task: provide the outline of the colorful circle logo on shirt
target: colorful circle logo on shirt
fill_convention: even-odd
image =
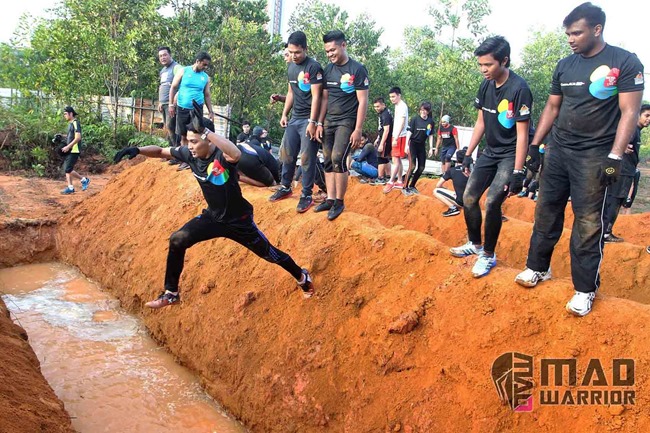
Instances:
[[[309,72],[301,71],[298,76],[297,78],[298,86],[301,90],[305,92],[309,92],[311,87],[310,80],[310,76]]]
[[[427,137],[430,136],[432,128],[432,126],[433,125],[429,124],[428,123],[426,133]]]
[[[344,92],[349,93],[353,93],[355,90],[354,84],[354,80],[355,76],[347,73],[342,75],[340,80],[341,84],[340,87]]]
[[[514,114],[514,104],[506,99],[502,99],[497,108],[498,113],[498,121],[503,127],[507,129],[511,129],[515,125]]]
[[[617,67],[612,69],[605,65],[601,65],[593,71],[590,77],[590,81],[592,82],[589,87],[589,91],[595,98],[603,100],[607,99],[618,94],[617,84],[620,71]]]

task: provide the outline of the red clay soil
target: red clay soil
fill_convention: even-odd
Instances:
[[[7,433],[59,433],[74,432],[69,416],[65,410],[63,404],[57,397],[41,373],[39,361],[29,344],[25,330],[12,322],[9,313],[4,302],[0,298],[0,366],[0,414],[0,432]]]
[[[71,205],[78,203],[101,190],[108,180],[108,176],[92,176],[90,188],[85,192],[80,191],[71,195],[61,195],[60,191],[65,187],[65,182],[39,178],[32,178],[16,176],[0,175],[0,245],[0,268],[27,263],[49,261],[57,257],[55,232],[57,221],[67,210]]]
[[[323,214],[295,212],[296,198],[269,204],[269,190],[245,187],[244,193],[256,208],[255,220],[271,241],[312,271],[318,294],[310,300],[303,300],[292,278],[278,267],[265,262],[232,241],[213,239],[189,250],[181,283],[182,304],[155,312],[142,306],[162,290],[168,236],[203,209],[199,187],[189,172],[179,172],[157,161],[146,161],[114,177],[102,192],[80,203],[59,221],[58,244],[62,258],[115,294],[126,308],[141,315],[154,337],[201,377],[204,386],[214,397],[255,432],[447,432],[630,431],[650,431],[649,384],[650,345],[647,338],[650,315],[649,305],[614,297],[614,263],[606,264],[605,283],[591,315],[580,319],[568,315],[563,308],[573,291],[569,280],[559,278],[528,291],[512,282],[524,259],[531,223],[514,219],[506,223],[499,248],[501,264],[487,277],[475,281],[470,275],[471,259],[452,259],[447,247],[464,239],[462,218],[442,219],[442,206],[424,197],[406,199],[396,193],[385,197],[377,188],[352,183],[345,213],[334,222],[328,222]],[[613,358],[633,358],[636,362],[636,405],[539,406],[539,364],[541,357],[576,358],[580,378],[591,358],[600,358],[610,380]],[[490,373],[494,359],[512,350],[535,356],[534,389],[535,407],[532,413],[516,413],[500,403]],[[650,264],[650,255],[630,257],[637,245],[619,245],[606,249],[627,258],[625,264],[642,276]],[[630,284],[621,293],[644,300],[648,279],[635,288]],[[557,256],[566,261],[566,246],[561,244]],[[507,267],[510,259],[518,266]]]

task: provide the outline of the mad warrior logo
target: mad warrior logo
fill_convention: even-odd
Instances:
[[[533,381],[533,357],[528,355],[515,352],[501,354],[493,363],[491,372],[493,381],[496,387],[501,401],[509,405],[511,409],[517,412],[525,412],[532,411],[533,407],[533,399],[532,395]]]
[[[635,405],[635,360],[626,358],[613,359],[611,365],[611,376],[606,375],[600,359],[590,359],[581,378],[577,375],[577,360],[573,358],[541,358],[540,363],[540,376],[538,393],[540,406],[575,405]],[[518,352],[507,352],[498,357],[492,365],[491,375],[500,399],[516,412],[529,412],[533,410],[533,357]]]

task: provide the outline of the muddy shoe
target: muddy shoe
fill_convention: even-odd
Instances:
[[[274,194],[270,196],[268,200],[272,202],[273,202],[288,198],[292,195],[292,189],[288,187],[284,186],[281,186]]]
[[[81,181],[82,191],[86,191],[90,183],[90,179],[86,177],[84,177]]]
[[[299,213],[303,213],[307,211],[314,203],[312,196],[301,196],[299,200],[299,202],[297,206],[297,212]]]
[[[334,204],[334,200],[332,199],[327,199],[314,208],[314,212],[319,212],[328,211],[332,208]]]
[[[164,291],[156,300],[145,303],[145,306],[149,308],[156,309],[163,308],[163,307],[178,303],[180,300],[178,293],[173,293],[168,291]]]
[[[75,191],[73,187],[69,187],[69,186],[67,187],[61,191],[61,194],[66,195],[72,194],[76,192]]]
[[[339,217],[343,211],[344,211],[345,207],[342,201],[336,200],[331,208],[328,212],[328,217],[327,215],[328,220],[332,221]]]
[[[306,269],[302,268],[303,278],[303,283],[298,282],[298,287],[302,290],[304,299],[308,299],[311,298],[315,292],[313,283],[309,273]]]
[[[615,234],[609,233],[611,234],[605,234],[604,237],[604,242],[607,243],[619,243],[624,242],[624,239],[614,235]]]

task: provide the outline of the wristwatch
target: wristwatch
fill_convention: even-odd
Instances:
[[[522,169],[523,170],[519,170],[513,169],[513,174],[522,174],[522,175],[526,173],[526,171]]]
[[[202,140],[206,140],[208,136],[212,131],[210,131],[210,130],[206,128],[204,132],[201,136],[201,137]]]

